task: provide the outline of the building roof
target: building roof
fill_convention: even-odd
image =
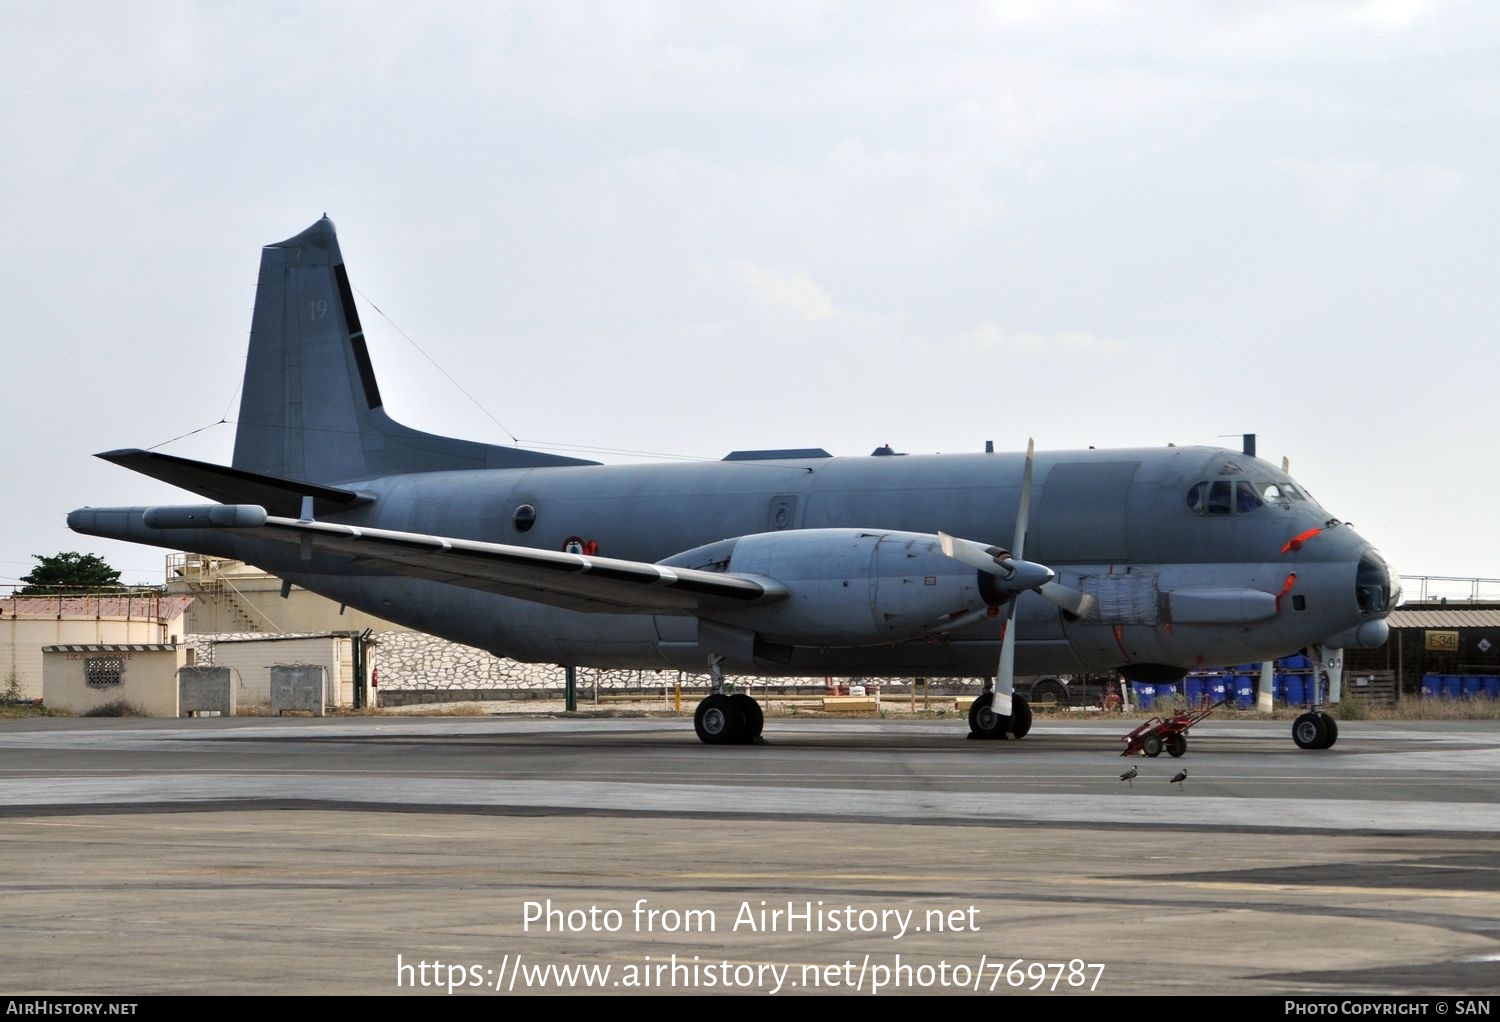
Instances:
[[[74,652],[79,653],[120,652],[175,652],[177,647],[173,644],[151,643],[134,643],[132,644],[67,644],[42,646],[42,653]]]
[[[218,635],[199,635],[198,639],[210,639],[217,644],[307,640],[312,639],[351,638],[361,635],[360,631],[346,630],[334,631],[277,633],[229,633]]]
[[[0,618],[84,620],[142,620],[166,623],[180,618],[194,600],[192,595],[147,594],[120,596],[93,595],[57,596],[16,596],[0,599]]]
[[[1500,628],[1500,606],[1426,605],[1411,607],[1399,607],[1389,615],[1388,622],[1391,628],[1444,629],[1479,628]]]

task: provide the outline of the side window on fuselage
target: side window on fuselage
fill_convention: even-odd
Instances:
[[[1222,481],[1200,482],[1191,487],[1187,499],[1188,508],[1195,514],[1218,515],[1227,515],[1233,513],[1234,483]]]
[[[1190,489],[1187,498],[1187,505],[1194,514],[1206,514],[1206,498],[1208,485],[1205,481],[1194,484]]]

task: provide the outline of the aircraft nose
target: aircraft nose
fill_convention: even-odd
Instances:
[[[1356,574],[1356,599],[1362,615],[1383,617],[1395,607],[1400,595],[1400,579],[1376,550],[1369,548],[1364,553],[1359,562]]]

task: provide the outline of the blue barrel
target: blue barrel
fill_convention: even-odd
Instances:
[[[1280,662],[1282,666],[1289,670],[1306,670],[1312,666],[1311,661],[1306,657],[1300,654],[1283,658]]]
[[[1441,675],[1441,694],[1443,698],[1459,699],[1461,695],[1461,676],[1455,675]]]
[[[1188,706],[1196,708],[1202,704],[1205,690],[1204,681],[1201,677],[1190,676],[1185,679],[1186,695]]]
[[[1207,679],[1207,689],[1210,703],[1217,704],[1231,697],[1231,682],[1225,677],[1217,676]]]
[[[1136,705],[1141,709],[1153,709],[1155,700],[1155,685],[1132,681],[1132,689]]]
[[[1441,676],[1434,673],[1428,673],[1423,676],[1421,688],[1421,696],[1425,699],[1434,699],[1438,697],[1441,689]]]
[[[1487,675],[1483,677],[1484,686],[1483,684],[1484,693],[1489,699],[1500,700],[1500,676],[1494,675]]]
[[[1247,674],[1237,675],[1236,704],[1238,708],[1246,709],[1255,708],[1258,680],[1255,675]]]
[[[1306,702],[1304,683],[1305,675],[1293,673],[1285,675],[1285,701],[1288,706],[1304,706]]]
[[[1466,700],[1473,700],[1480,697],[1483,687],[1483,681],[1481,676],[1471,675],[1465,675],[1460,678],[1461,686],[1461,697]]]
[[[1180,692],[1178,683],[1172,683],[1158,683],[1155,687],[1155,699],[1159,701],[1177,698]]]

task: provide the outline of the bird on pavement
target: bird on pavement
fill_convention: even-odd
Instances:
[[[1184,768],[1171,778],[1169,783],[1175,784],[1179,784],[1185,781],[1188,775],[1188,770]]]
[[[1133,781],[1138,775],[1138,768],[1133,766],[1119,776],[1119,780],[1130,782],[1133,787]]]

